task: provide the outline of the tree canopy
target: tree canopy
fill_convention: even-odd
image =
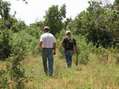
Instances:
[[[51,33],[55,34],[59,32],[63,29],[63,20],[66,16],[66,6],[64,5],[60,8],[59,9],[58,5],[52,5],[54,6],[50,7],[46,13],[46,14],[45,18],[44,16],[45,20],[44,22],[46,26],[47,24],[50,28]]]

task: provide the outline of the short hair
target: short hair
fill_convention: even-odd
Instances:
[[[44,30],[43,28],[44,31],[49,31],[50,27],[49,29],[49,26],[44,26]]]

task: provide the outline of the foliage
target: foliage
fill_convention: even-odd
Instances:
[[[115,0],[114,3],[114,4],[118,5],[119,4],[119,0]]]
[[[62,22],[65,17],[66,12],[65,7],[65,5],[64,5],[59,9],[60,8],[56,5],[57,6],[53,5],[54,6],[50,7],[46,13],[45,20],[45,25],[48,25],[50,28],[51,33],[55,34],[61,31],[63,27],[63,22]]]
[[[44,25],[44,23],[42,22],[38,22],[31,24],[26,30],[26,32],[37,39],[39,39],[39,37],[43,31]]]
[[[1,46],[0,51],[0,58],[5,58],[10,56],[11,50],[10,51],[11,47],[9,43],[10,37],[10,31],[8,31],[5,29],[4,31],[0,31],[0,48]]]
[[[85,37],[80,35],[78,36],[76,36],[77,41],[78,53],[78,59],[80,64],[89,64],[87,63],[91,60],[89,59],[90,53],[91,53],[93,48],[94,48],[92,44],[91,43],[87,43]]]
[[[22,21],[16,21],[18,20],[14,21],[16,20],[12,20],[11,24],[12,22],[12,25],[11,30],[15,32],[18,32],[26,29],[27,28],[26,24]]]
[[[0,81],[0,88],[7,89],[8,89],[8,81],[9,79],[7,75],[9,70],[5,69],[0,69],[0,76],[1,74]]]
[[[89,6],[86,11],[82,11],[75,19],[71,24],[68,25],[71,25],[72,24],[71,30],[72,28],[74,33],[75,32],[77,34],[82,34],[86,36],[88,40],[89,41],[91,41],[94,45],[98,46],[96,47],[102,46],[106,48],[112,46],[113,44],[114,35],[113,33],[118,30],[119,26],[118,24],[119,24],[118,20],[119,18],[118,11],[111,8],[110,7],[102,6],[102,4],[98,2],[94,1],[90,1],[89,4]]]
[[[4,19],[8,19],[9,17],[10,5],[11,4],[6,1],[0,0],[0,16]]]
[[[74,83],[76,86],[71,89],[80,88],[94,88],[93,86],[93,82],[97,81],[101,84],[100,88],[104,88],[108,87],[105,84],[106,82],[108,86],[108,79],[104,79],[104,82],[103,78],[112,78],[108,75],[113,73],[113,72],[118,74],[118,73],[115,68],[119,68],[118,67],[111,66],[107,71],[107,69],[106,65],[101,65],[98,63],[99,65],[95,64],[93,65],[94,62],[111,60],[111,64],[113,59],[117,63],[119,63],[118,49],[116,48],[107,48],[112,46],[114,37],[118,37],[119,36],[117,32],[117,31],[119,27],[119,13],[117,8],[112,8],[118,5],[116,4],[108,6],[110,7],[104,6],[100,3],[95,1],[90,1],[87,10],[81,12],[74,20],[71,18],[66,18],[66,6],[65,5],[61,5],[60,9],[58,5],[54,5],[50,7],[46,13],[45,18],[44,16],[45,21],[42,21],[36,22],[28,26],[22,21],[17,20],[15,17],[10,16],[9,12],[10,10],[10,5],[8,2],[0,0],[0,16],[1,16],[0,21],[0,59],[6,60],[5,59],[6,57],[11,64],[11,66],[9,66],[8,70],[0,70],[0,75],[3,77],[0,77],[0,86],[5,89],[9,87],[8,86],[9,80],[13,81],[14,84],[16,89],[24,89],[25,87],[24,82],[26,79],[26,71],[28,74],[28,76],[33,76],[34,81],[28,81],[26,82],[31,82],[38,81],[38,85],[39,85],[39,81],[44,82],[44,80],[47,80],[46,83],[49,84],[48,81],[52,82],[49,78],[45,77],[42,72],[38,71],[42,67],[37,64],[39,60],[28,60],[26,64],[24,65],[22,64],[24,60],[27,55],[33,55],[33,53],[37,53],[38,56],[38,41],[39,37],[42,33],[42,28],[43,30],[44,25],[48,25],[50,27],[50,31],[57,36],[57,46],[58,50],[62,53],[60,54],[63,55],[63,51],[61,47],[61,41],[64,36],[65,30],[71,30],[72,33],[77,42],[78,50],[78,56],[80,64],[87,64],[84,68],[80,69],[81,67],[78,69],[79,73],[76,71],[63,70],[64,68],[63,60],[58,60],[58,62],[56,62],[56,74],[54,77],[63,81],[62,85],[64,84],[64,82],[68,84],[65,86],[59,86],[62,88],[68,88],[70,84],[68,83]],[[33,75],[30,75],[28,71],[30,70],[29,66],[30,67],[34,67],[33,66],[35,67],[35,71],[31,68],[30,73]],[[79,80],[73,80],[77,74],[78,73],[79,79]],[[79,86],[76,84],[83,80],[82,86]],[[114,78],[113,82],[115,83],[118,76],[114,77],[115,76],[111,76]],[[59,53],[57,53],[56,59],[60,59],[59,57]],[[6,76],[8,72],[10,72],[10,76]],[[39,80],[37,79],[35,81],[35,76],[39,78]],[[95,77],[92,77],[92,73],[95,76]],[[84,78],[81,76],[85,74]],[[118,4],[117,0],[114,1]],[[53,80],[57,82],[57,79]],[[28,66],[25,70],[26,65]],[[38,76],[35,74],[39,73],[38,75]],[[105,73],[103,77],[102,74]],[[67,19],[65,21],[64,18],[65,18]],[[79,71],[79,70],[83,70],[84,71]],[[40,68],[37,70],[36,68]],[[40,73],[41,75],[40,77],[39,75]],[[81,81],[80,78],[82,78],[82,80]],[[107,64],[108,62],[104,63]],[[36,86],[35,88],[32,89],[36,89]],[[113,68],[111,68],[114,67],[114,71]],[[10,77],[10,79],[7,78]],[[97,79],[95,79],[96,76]],[[102,80],[98,80],[101,79],[102,78]],[[103,81],[104,84],[102,84]],[[32,64],[29,63],[31,62]],[[35,64],[33,63],[36,62]],[[102,70],[99,69],[104,69]]]

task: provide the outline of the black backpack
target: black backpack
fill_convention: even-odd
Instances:
[[[65,37],[63,40],[62,44],[65,50],[73,50],[73,49],[76,44],[76,42],[74,38],[69,38]]]

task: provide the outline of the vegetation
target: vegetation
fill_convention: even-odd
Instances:
[[[66,15],[66,11],[65,7],[67,6],[64,5],[59,9],[57,5],[55,6],[50,7],[48,11],[46,12],[45,21],[44,23],[50,27],[51,29],[50,28],[51,32],[51,33],[55,34],[59,32],[63,29],[63,22],[62,22],[65,17],[66,17],[65,13]]]
[[[119,0],[115,0],[114,4],[110,5],[103,5],[99,2],[95,1],[89,1],[89,6],[86,11],[82,11],[74,20],[66,17],[66,6],[64,5],[60,6],[56,5],[51,6],[47,11],[44,17],[44,21],[40,21],[29,25],[28,27],[23,21],[18,21],[14,16],[10,15],[10,4],[6,1],[0,0],[0,57],[0,89],[118,89],[119,87],[118,65],[119,61],[119,10],[118,6]],[[38,45],[39,36],[42,34],[42,30],[44,25],[49,25],[51,29],[49,30],[57,37],[57,53],[55,57],[55,71],[53,77],[48,77],[43,73],[40,52]],[[74,37],[77,41],[78,51],[79,66],[75,66],[75,60],[76,54],[73,58],[74,63],[72,69],[67,69],[63,55],[63,51],[60,45],[62,39],[64,35],[65,30],[71,30]],[[22,0],[26,2],[28,1]]]

